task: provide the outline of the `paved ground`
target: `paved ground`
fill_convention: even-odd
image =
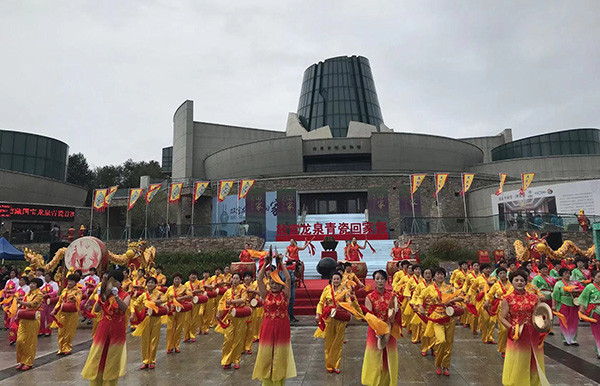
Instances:
[[[125,385],[164,385],[169,384],[206,385],[257,385],[261,383],[250,380],[255,356],[244,356],[239,370],[222,370],[220,366],[220,350],[223,336],[214,333],[200,338],[196,344],[182,344],[182,353],[166,355],[164,336],[167,330],[163,326],[156,371],[138,370],[141,363],[140,339],[129,336],[127,344],[128,350],[128,363],[127,374],[119,383]],[[411,344],[409,339],[404,338],[399,341],[400,365],[400,385],[491,385],[496,386],[501,384],[502,360],[494,346],[484,345],[466,329],[457,328],[450,378],[434,374],[433,358],[420,356],[420,346]],[[299,376],[286,383],[293,386],[301,385],[306,386],[332,385],[341,386],[360,385],[360,376],[367,328],[360,324],[352,324],[348,329],[340,375],[326,373],[323,363],[323,341],[311,338],[315,328],[309,324],[292,328],[292,341]],[[85,385],[79,374],[86,359],[91,329],[82,329],[77,331],[75,352],[70,357],[55,357],[56,336],[39,339],[38,355],[35,368],[22,374],[14,369],[14,347],[8,346],[8,333],[0,330],[0,385]],[[590,328],[582,325],[579,334],[580,347],[563,347],[559,336],[550,337],[546,350],[547,373],[552,385],[600,385],[600,361],[594,356]]]

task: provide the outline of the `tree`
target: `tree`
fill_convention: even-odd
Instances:
[[[94,171],[95,176],[93,189],[102,188],[106,188],[114,185],[118,185],[121,187],[123,180],[123,167],[119,165],[120,166],[110,165],[101,167],[97,167]]]
[[[67,173],[67,182],[84,187],[91,190],[94,180],[94,173],[89,166],[85,157],[82,153],[77,153],[69,155]]]

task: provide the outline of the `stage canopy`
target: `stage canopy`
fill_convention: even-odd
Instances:
[[[11,244],[3,237],[0,240],[0,259],[7,260],[24,260],[24,253],[16,248]]]

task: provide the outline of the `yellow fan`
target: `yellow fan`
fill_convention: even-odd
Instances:
[[[376,336],[382,336],[390,333],[390,329],[388,324],[375,316],[374,314],[368,313],[365,315],[365,319],[369,325],[375,332]]]

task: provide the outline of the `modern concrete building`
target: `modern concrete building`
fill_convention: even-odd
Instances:
[[[53,223],[65,226],[72,224],[75,218],[75,208],[83,206],[87,195],[87,189],[66,182],[69,146],[60,140],[28,133],[5,130],[0,130],[0,220],[2,220],[2,233],[9,230],[15,233],[21,233],[27,229],[39,234],[48,234]]]
[[[196,203],[195,223],[247,220],[255,220],[268,231],[275,225],[306,222],[313,215],[341,215],[360,214],[366,220],[386,223],[390,238],[410,231],[414,205],[415,217],[423,218],[423,226],[429,227],[439,215],[456,221],[447,223],[445,228],[464,227],[465,202],[469,217],[491,217],[480,221],[484,227],[494,227],[491,197],[498,188],[499,173],[508,173],[505,191],[519,189],[522,172],[537,172],[533,186],[600,178],[600,130],[591,128],[560,131],[514,141],[511,129],[499,129],[500,133],[494,136],[462,139],[394,131],[384,123],[369,63],[366,58],[354,56],[333,58],[310,66],[304,73],[297,112],[289,112],[285,127],[268,130],[194,121],[194,102],[187,100],[174,112],[173,146],[163,149],[163,169],[172,171],[172,180],[185,182],[187,197],[180,206],[177,221],[182,224],[188,223],[192,183],[197,180],[211,180],[212,190]],[[255,183],[247,200],[219,203],[210,197],[215,195],[218,180],[253,178]],[[411,173],[428,173],[427,177],[411,202],[409,191]],[[277,218],[269,223],[268,216],[250,210],[250,202],[265,204],[267,213],[275,201]],[[433,175],[437,173],[451,173],[437,201],[433,196],[435,185]],[[465,200],[459,194],[462,188],[462,173],[477,173]],[[287,196],[291,218],[280,220],[283,195]]]

